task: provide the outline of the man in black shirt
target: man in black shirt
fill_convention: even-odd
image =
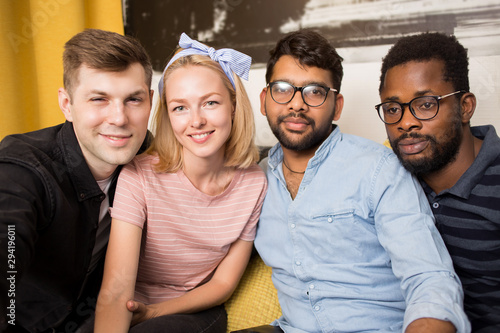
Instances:
[[[430,203],[435,217],[437,226],[450,253],[464,289],[464,306],[474,332],[500,332],[500,140],[492,125],[471,127],[470,122],[476,107],[476,98],[469,90],[467,52],[455,37],[437,33],[425,33],[400,39],[391,49],[383,60],[379,92],[382,103],[376,106],[380,117],[385,124],[391,146],[403,165],[418,177]]]
[[[1,271],[0,288],[0,304],[6,316],[1,319],[1,331],[16,332],[73,332],[93,314],[101,279],[105,251],[108,239],[110,223],[108,209],[112,201],[120,166],[129,162],[147,143],[147,127],[152,98],[151,84],[152,70],[149,58],[143,47],[134,39],[103,30],[89,29],[74,36],[66,43],[63,56],[64,76],[64,88],[59,89],[59,105],[67,121],[63,124],[29,133],[7,136],[0,144],[0,264]]]

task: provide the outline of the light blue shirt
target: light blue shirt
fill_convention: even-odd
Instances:
[[[279,144],[270,151],[267,171],[268,189],[258,227],[255,246],[266,264],[272,267],[274,284],[277,289],[283,315],[277,322],[285,332],[402,332],[408,324],[419,318],[428,317],[451,321],[459,332],[470,332],[470,325],[463,310],[463,293],[459,280],[454,272],[451,259],[436,228],[428,202],[417,180],[404,169],[390,149],[365,139],[341,133],[338,126],[318,149],[308,165],[296,197],[292,199],[287,189],[282,170],[283,153]]]

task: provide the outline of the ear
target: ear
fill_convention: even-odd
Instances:
[[[65,117],[67,121],[71,122],[73,121],[72,117],[71,108],[71,99],[68,92],[63,88],[59,88],[58,92],[58,96],[59,106]]]
[[[337,122],[340,118],[343,108],[344,103],[344,99],[342,94],[338,93],[336,97],[335,106],[335,112],[333,120]]]
[[[150,101],[151,105],[152,105],[154,94],[154,90],[152,89],[150,89]]]
[[[463,95],[460,101],[461,113],[462,123],[464,124],[468,124],[474,113],[476,105],[476,98],[474,94],[469,92]]]
[[[262,115],[266,116],[265,102],[266,100],[267,90],[267,86],[261,91],[260,96],[260,110]]]

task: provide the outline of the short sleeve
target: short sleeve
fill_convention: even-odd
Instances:
[[[255,184],[260,184],[258,196],[254,207],[251,215],[248,221],[239,238],[240,239],[246,241],[253,241],[255,238],[257,226],[259,219],[264,200],[267,190],[267,180],[265,175],[261,168],[257,166],[251,170],[256,173],[253,175],[256,179],[254,180]]]
[[[146,220],[147,214],[145,195],[145,185],[143,172],[136,158],[133,161],[123,167],[119,176],[114,200],[112,209],[110,207],[111,218],[130,223],[142,228]]]

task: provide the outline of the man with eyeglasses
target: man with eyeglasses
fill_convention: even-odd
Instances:
[[[456,271],[460,278],[464,289],[465,310],[471,322],[473,332],[500,332],[500,140],[493,126],[470,127],[470,121],[476,106],[476,97],[469,91],[467,50],[454,37],[438,33],[426,33],[400,39],[390,50],[383,60],[379,91],[382,103],[376,106],[379,116],[385,124],[390,144],[404,167],[417,176],[427,196],[436,220],[436,224],[452,257]]]
[[[311,30],[299,30],[282,38],[271,53],[266,72],[267,85],[260,94],[261,109],[279,143],[270,150],[267,167],[268,190],[260,218],[255,245],[264,262],[273,269],[273,282],[277,289],[283,316],[272,324],[287,332],[455,332],[468,332],[470,327],[462,307],[462,291],[450,258],[435,226],[431,211],[420,186],[400,164],[393,152],[381,145],[365,139],[341,133],[339,127],[331,123],[339,119],[344,101],[340,91],[343,74],[342,59],[326,39]]]

